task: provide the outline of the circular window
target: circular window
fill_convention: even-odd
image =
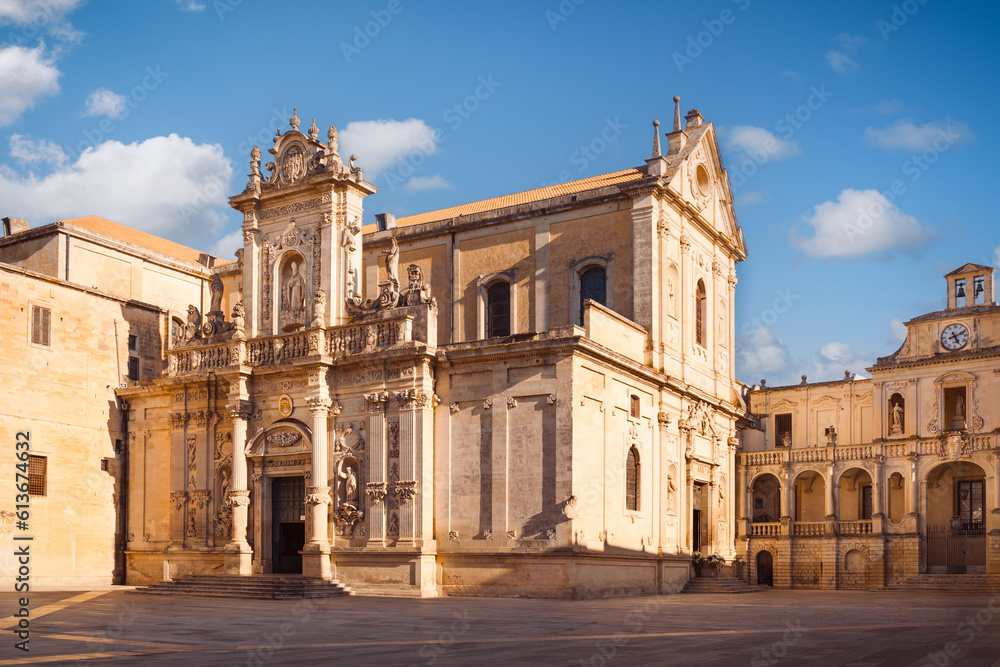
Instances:
[[[711,183],[708,171],[707,170],[704,165],[699,164],[696,168],[696,179],[698,190],[703,196],[707,196],[709,194],[711,187]]]

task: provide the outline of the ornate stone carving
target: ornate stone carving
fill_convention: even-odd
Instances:
[[[400,480],[395,483],[394,489],[402,504],[414,498],[418,491],[418,483],[414,480]]]
[[[284,448],[292,446],[299,442],[301,438],[301,433],[290,431],[281,431],[279,432],[270,434],[266,437],[266,441],[271,445]]]
[[[231,490],[228,503],[229,507],[246,507],[250,505],[249,490]],[[259,473],[254,476],[258,478],[255,482],[259,482]]]
[[[323,486],[319,487],[315,486],[309,486],[305,501],[307,505],[329,505],[333,504],[331,493],[331,487],[327,486]]]
[[[306,397],[306,403],[310,412],[315,413],[328,414],[333,406],[333,402],[332,399],[325,397]]]
[[[455,402],[452,402],[449,407],[450,407],[450,412],[455,413],[461,410],[459,403]]]
[[[449,539],[455,541],[459,540],[459,532],[457,531],[449,531],[448,535]]]
[[[506,402],[508,409],[514,409],[517,405],[517,401],[515,397],[511,396],[506,396]]]
[[[177,510],[181,510],[188,501],[188,495],[186,491],[172,491],[170,494],[170,502]]]
[[[383,501],[387,493],[387,487],[386,482],[380,481],[371,481],[366,484],[366,492],[373,504]]]
[[[400,294],[401,305],[408,306],[415,306],[424,304],[428,304],[436,306],[436,301],[430,294],[430,286],[423,279],[421,267],[415,264],[411,264],[407,267],[408,281],[408,285]]]
[[[555,393],[551,393],[546,397],[547,404],[551,405],[555,403],[556,399],[556,395]]]
[[[547,530],[546,535],[547,539],[551,540],[555,540],[556,538],[556,532],[554,529],[551,529]]]
[[[385,410],[386,403],[390,397],[389,392],[373,392],[375,393],[364,395],[366,412],[376,413]]]
[[[191,504],[195,506],[199,509],[203,509],[207,504],[210,498],[210,491],[206,489],[199,489],[191,492],[190,499]]]
[[[186,440],[188,453],[188,462],[187,466],[189,470],[194,471],[197,466],[197,452],[196,435],[188,435]]]
[[[506,538],[509,539],[515,539],[516,537],[516,532],[513,530],[510,530],[506,531]]]
[[[483,534],[484,539],[489,541],[493,539],[493,531],[491,530],[485,530]]]
[[[492,408],[493,403],[493,399],[491,398],[486,398],[484,401],[483,405],[483,409],[488,410]]]
[[[369,299],[363,302],[359,296],[349,294],[347,298],[347,306],[349,311],[357,313],[369,312],[394,308],[399,305],[401,296],[398,275],[398,260],[399,250],[395,235],[390,240],[390,248],[380,254],[385,256],[385,261],[387,280],[379,284],[380,290],[379,297],[373,300]]]

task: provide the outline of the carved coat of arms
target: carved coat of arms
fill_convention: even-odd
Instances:
[[[281,159],[281,175],[284,181],[290,184],[294,183],[304,176],[306,171],[306,164],[305,155],[301,147],[297,146],[292,146]]]

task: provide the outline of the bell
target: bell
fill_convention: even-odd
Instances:
[[[956,296],[960,298],[964,298],[966,295],[965,291],[964,284],[959,284],[957,287]]]
[[[983,293],[984,289],[983,283],[980,281],[976,281],[974,288],[974,297],[978,297]]]

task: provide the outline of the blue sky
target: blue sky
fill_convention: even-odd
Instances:
[[[340,129],[342,154],[353,154],[380,191],[366,201],[366,213],[413,213],[644,164],[651,148],[651,120],[671,123],[674,95],[682,96],[682,112],[696,106],[718,130],[750,256],[738,269],[738,378],[767,384],[833,379],[858,371],[899,347],[903,320],[944,307],[944,274],[966,262],[996,265],[1000,252],[994,186],[1000,50],[994,37],[1000,15],[997,3],[894,2],[774,3],[746,0],[689,3],[581,1],[471,3],[218,0],[0,0],[0,213],[41,223],[96,214],[228,257],[238,245],[239,218],[225,202],[245,184],[251,145],[267,149],[277,126],[284,129],[295,106],[306,128],[314,116],[322,136],[331,122]]]

